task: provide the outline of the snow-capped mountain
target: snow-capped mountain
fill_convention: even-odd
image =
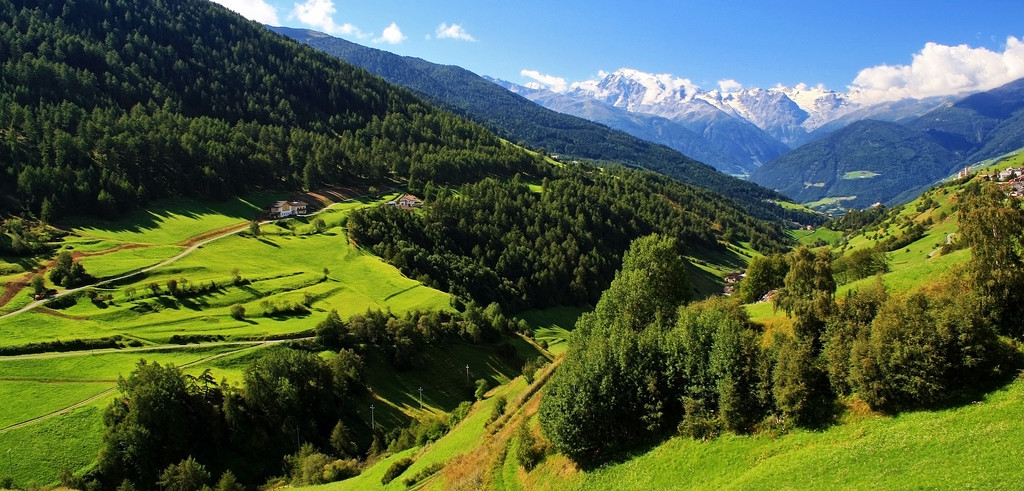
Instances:
[[[542,84],[528,84],[519,94],[551,109],[565,112],[568,107],[576,107],[576,115],[609,125],[606,119],[581,114],[578,106],[567,105],[566,98],[595,101],[633,113],[660,117],[679,124],[707,140],[712,147],[730,156],[730,162],[707,162],[724,170],[737,165],[752,170],[761,164],[792,149],[861,119],[896,121],[920,115],[947,101],[935,99],[870,105],[859,104],[857,95],[802,84],[792,87],[779,85],[771,88],[744,88],[736,84],[724,84],[721,89],[704,90],[690,80],[667,74],[652,74],[633,69],[623,68],[611,73],[604,73],[601,78],[573,83],[555,97],[544,96],[546,89]],[[606,110],[596,114],[608,115]]]
[[[769,89],[753,88],[733,88],[729,90],[703,90],[689,80],[666,74],[651,74],[632,69],[620,69],[599,79],[574,83],[566,91],[567,95],[598,100],[629,111],[656,115],[679,121],[697,113],[707,120],[707,110],[700,107],[705,103],[730,116],[748,121],[790,147],[800,144],[810,132],[860,107],[846,94],[819,87],[808,87],[802,84],[795,87],[777,86]]]

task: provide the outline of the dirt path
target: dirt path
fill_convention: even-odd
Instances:
[[[35,301],[20,309],[0,316],[0,320],[8,318],[34,309],[56,298],[74,293],[85,288],[101,286],[119,281],[160,268],[173,263],[185,257],[206,244],[234,234],[248,227],[248,221],[244,223],[216,230],[214,236],[209,236],[210,232],[206,232],[199,236],[208,236],[202,240],[194,242],[190,247],[178,254],[157,264],[119,276],[76,288],[66,290],[49,299]]]
[[[33,271],[25,274],[22,279],[9,282],[5,284],[2,293],[0,293],[0,307],[2,307],[11,301],[19,292],[30,284],[31,278],[37,273]]]
[[[73,293],[85,288],[100,286],[129,278],[173,263],[190,254],[204,245],[244,230],[249,226],[249,222],[242,222],[210,231],[199,234],[177,244],[188,248],[177,255],[152,266],[77,288],[66,290],[49,299],[36,301],[18,310],[0,316],[0,320],[32,310],[55,298]],[[316,215],[329,205],[354,199],[366,195],[366,189],[354,187],[337,187],[308,193],[301,196],[308,196],[311,201],[319,201],[325,207],[306,216]],[[55,260],[49,263],[40,271],[26,274],[25,279],[6,284],[0,299],[0,309],[26,287],[33,274],[43,274],[55,264]],[[107,254],[133,248],[150,247],[146,244],[126,243],[107,250],[91,253],[76,253],[81,257]],[[260,221],[261,225],[275,221],[275,220]]]
[[[3,291],[0,295],[0,309],[7,304],[21,291],[30,285],[31,278],[38,274],[44,274],[55,265],[56,260],[52,260],[43,267],[26,273],[20,280],[13,281],[4,285]],[[72,253],[72,260],[78,260],[84,257],[89,257],[105,255],[125,250],[148,247],[151,246],[147,244],[129,243],[124,243],[107,250],[90,252],[82,252],[76,251]]]
[[[0,435],[8,431],[24,427],[64,414],[68,413],[76,409],[87,405],[115,391],[116,386],[104,390],[97,394],[88,398],[68,406],[37,417],[9,425],[0,429]],[[238,349],[212,355],[182,365],[178,368],[184,368],[199,364],[246,350],[277,343],[285,341],[286,340],[274,340],[276,341],[253,342]],[[75,380],[72,382],[80,382],[83,380]]]
[[[175,244],[186,247],[191,247],[201,243],[205,243],[206,239],[217,238],[226,232],[229,235],[241,230],[248,226],[249,222],[242,222],[231,225],[202,233]]]

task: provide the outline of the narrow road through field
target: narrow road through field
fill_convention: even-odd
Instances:
[[[247,223],[238,225],[227,230],[222,233],[196,243],[192,245],[180,253],[157,264],[119,276],[91,284],[66,290],[50,298],[33,302],[20,309],[0,316],[0,320],[14,316],[34,309],[52,300],[87,288],[100,286],[119,281],[163,267],[173,263],[187,256],[196,250],[212,242],[235,234],[240,231],[245,230],[249,226]]]
[[[87,405],[111,393],[116,390],[116,386],[107,389],[93,396],[58,410],[27,420],[0,428],[0,434],[46,420],[72,411],[76,409]],[[219,345],[245,345],[237,349],[215,354],[182,365],[178,368],[188,367],[237,353],[241,351],[278,343],[291,340],[272,340],[268,341],[217,343],[205,343],[204,346]],[[74,356],[74,354],[85,354],[89,352],[71,352],[67,353],[51,353],[47,355],[61,355]],[[31,355],[24,355],[13,357],[5,357],[5,359],[14,359],[36,357]],[[114,350],[119,352],[128,351],[148,351],[144,348],[130,349]],[[149,350],[161,348],[166,350],[167,346],[161,347],[149,347]],[[52,356],[42,356],[47,359]],[[92,350],[96,351],[107,351],[105,350]]]
[[[208,231],[186,240],[182,243],[190,246],[179,254],[154,265],[135,271],[87,285],[66,290],[52,297],[46,299],[35,301],[18,310],[0,315],[0,320],[14,316],[34,309],[52,300],[87,288],[101,286],[122,280],[166,266],[179,260],[207,244],[235,234],[248,228],[250,223],[246,222],[241,224],[212,231]],[[330,205],[303,216],[307,217],[314,216],[330,208]],[[263,225],[280,220],[261,220],[258,224]],[[362,196],[345,199],[336,203],[354,200]],[[207,238],[212,233],[216,234]],[[203,240],[196,242],[199,238]],[[30,278],[31,274],[25,277]]]

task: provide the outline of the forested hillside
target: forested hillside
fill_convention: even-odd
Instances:
[[[604,170],[588,165],[571,165],[554,171],[535,191],[517,178],[510,181],[489,180],[464,186],[455,194],[435,190],[426,194],[433,203],[416,215],[394,207],[369,208],[353,214],[349,222],[351,236],[412,277],[465,299],[484,304],[496,302],[511,311],[560,305],[593,305],[610,282],[630,241],[653,232],[675,238],[679,255],[702,257],[728,255],[725,243],[749,242],[753,248],[765,254],[786,250],[789,239],[780,225],[754,219],[730,202],[718,199],[709,191],[682,184],[654,173],[612,168]]]
[[[948,149],[960,155],[969,163],[998,156],[1024,146],[1024,139],[1021,135],[1021,110],[1024,106],[1024,80],[1018,80],[992,90],[972,95],[958,102],[938,108],[908,124],[912,128],[926,132]]]
[[[919,205],[835,223],[861,229],[875,239],[852,248],[806,248],[752,262],[741,285],[771,276],[772,308],[785,313],[787,327],[752,322],[741,303],[720,298],[687,305],[678,280],[682,266],[675,258],[672,238],[654,236],[637,239],[625,254],[622,267],[592,311],[579,318],[563,363],[548,382],[538,413],[541,428],[556,449],[586,468],[616,460],[619,453],[672,433],[707,441],[727,432],[773,436],[796,427],[824,428],[844,422],[843,414],[876,411],[881,414],[958,405],[977,400],[980,395],[1012,380],[1021,368],[1020,296],[1022,255],[1012,235],[992,231],[1020,231],[1024,223],[1020,202],[995,184],[979,181],[932,191]],[[959,220],[957,240],[914,262],[916,268],[901,267],[903,276],[914,275],[913,286],[898,285],[895,278],[884,277],[889,261],[909,261],[904,257],[931,245],[920,231],[940,220]],[[928,274],[929,263],[959,248],[971,248],[970,258],[959,267]],[[937,200],[958,205],[955,219],[939,212]],[[837,296],[837,282],[861,281]]]
[[[753,181],[770,188],[777,189],[802,203],[814,202],[828,197],[840,202],[836,205],[840,210],[865,208],[877,202],[888,205],[908,201],[934,182],[955,173],[961,162],[961,158],[941,146],[926,134],[893,123],[878,121],[860,121],[812,143],[807,144],[758,168],[751,177]]]
[[[415,58],[403,57],[308,30],[284,28],[274,30],[375,73],[394,83],[408,87],[437,104],[477,121],[503,137],[570,158],[615,162],[631,166],[649,169],[690,184],[700,186],[725,195],[737,201],[749,212],[761,218],[790,218],[805,224],[821,221],[819,217],[782,208],[766,201],[786,199],[777,193],[742,180],[728,176],[663,145],[657,145],[596,123],[546,109],[460,67],[439,65]]]
[[[2,208],[12,211],[30,210],[49,220],[72,212],[114,215],[168,194],[215,198],[256,188],[296,189],[343,181],[378,182],[389,178],[463,182],[487,175],[533,170],[536,162],[527,152],[503,143],[484,128],[427,105],[406,90],[396,88],[362,70],[279,37],[213,3],[200,0],[153,2],[141,0],[24,1],[4,0],[0,2],[0,30],[3,48],[0,56],[0,133],[5,151],[0,155]]]

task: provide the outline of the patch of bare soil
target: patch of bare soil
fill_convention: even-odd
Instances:
[[[24,275],[21,279],[9,282],[5,284],[2,293],[0,293],[0,307],[2,307],[8,303],[24,288],[28,286],[32,277],[36,273],[30,272]]]
[[[249,222],[242,222],[237,224],[231,225],[217,229],[208,231],[198,235],[189,238],[177,244],[178,245],[186,247],[190,247],[198,243],[211,238],[228,233],[235,230],[239,230]]]
[[[36,309],[39,313],[41,313],[61,318],[72,320],[87,320],[87,318],[82,316],[77,316],[69,315],[64,313],[44,306],[41,306]]]

